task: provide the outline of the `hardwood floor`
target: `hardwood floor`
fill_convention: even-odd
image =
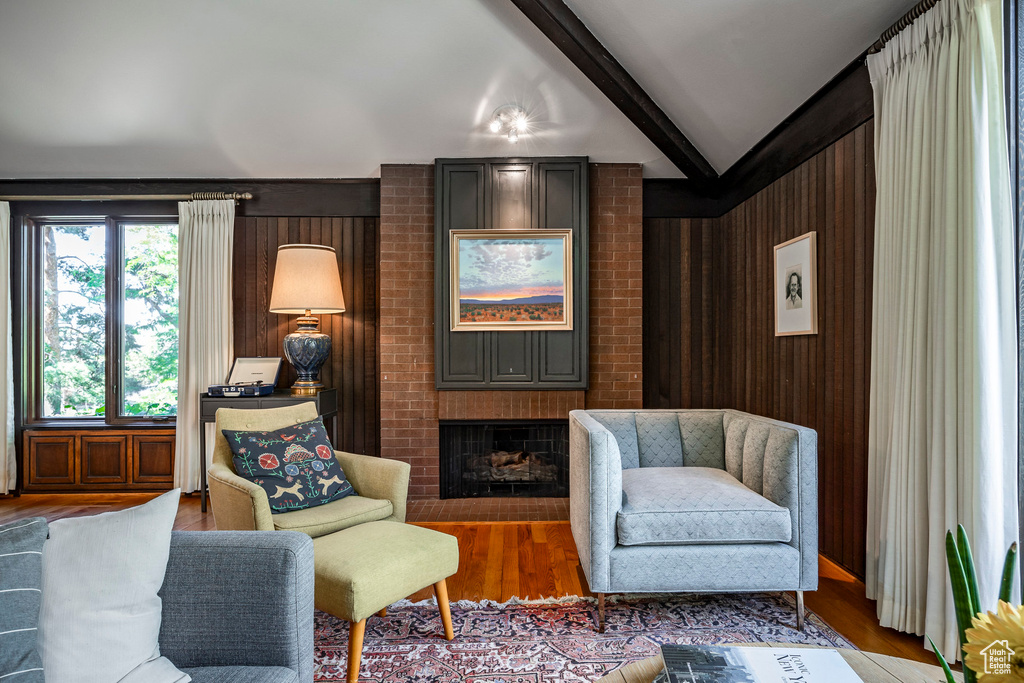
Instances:
[[[66,518],[98,514],[111,511],[121,510],[144,503],[157,497],[159,493],[98,493],[94,494],[27,494],[19,497],[9,496],[0,496],[0,524],[24,517],[41,516],[50,521]],[[215,526],[212,514],[203,514],[200,509],[199,496],[182,495],[174,526],[175,530],[215,530]]]
[[[504,602],[513,597],[536,599],[573,595],[592,596],[577,570],[579,562],[568,521],[548,522],[493,522],[417,523],[422,526],[455,536],[459,540],[460,558],[459,571],[447,581],[450,599],[479,601],[485,599]],[[430,596],[428,589],[411,597],[418,600]]]
[[[568,522],[423,522],[419,525],[457,536],[460,549],[459,572],[447,581],[450,600],[506,600],[512,597],[540,598],[590,594],[578,570],[579,562]],[[807,606],[861,649],[932,663],[934,656],[923,648],[921,638],[878,626],[874,604],[865,597],[864,584],[828,560],[821,558],[819,562],[820,582],[818,591],[806,594]],[[154,498],[156,494],[32,494],[19,497],[0,497],[0,524],[23,517],[42,516],[49,520],[95,514],[134,506]],[[213,515],[201,513],[198,496],[182,496],[174,528],[180,530],[211,530],[215,528]],[[415,600],[430,597],[430,588],[410,597]]]
[[[924,662],[930,664],[936,664],[935,655],[922,644],[924,638],[880,626],[875,612],[875,602],[866,598],[864,583],[827,559],[819,555],[819,587],[817,591],[805,593],[806,606],[852,642],[860,649]]]

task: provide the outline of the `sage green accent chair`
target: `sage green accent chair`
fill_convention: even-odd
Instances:
[[[315,574],[314,607],[350,622],[347,681],[355,683],[358,678],[366,619],[374,614],[386,615],[386,607],[432,584],[448,641],[454,637],[445,579],[456,573],[460,559],[456,537],[404,523],[411,466],[404,462],[335,451],[335,455],[357,494],[308,509],[272,514],[265,489],[235,473],[231,449],[221,430],[272,431],[317,418],[316,404],[305,402],[292,406],[258,410],[220,408],[216,414],[216,442],[208,475],[212,509],[218,530],[285,530],[302,532],[313,538]]]
[[[313,538],[365,523],[383,520],[405,522],[410,470],[409,464],[399,461],[335,451],[335,455],[358,496],[350,496],[322,505],[291,512],[272,514],[266,492],[258,485],[236,474],[233,465],[231,449],[221,430],[271,431],[317,418],[317,409],[313,402],[305,402],[292,406],[256,410],[220,408],[216,416],[216,439],[208,479],[213,513],[218,530],[287,530],[303,532]]]

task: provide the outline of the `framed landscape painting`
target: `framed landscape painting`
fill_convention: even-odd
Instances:
[[[452,331],[493,331],[572,330],[572,231],[568,229],[552,230],[450,230],[450,298]]]
[[[812,231],[774,247],[775,306],[776,336],[783,336],[817,334],[816,232]]]

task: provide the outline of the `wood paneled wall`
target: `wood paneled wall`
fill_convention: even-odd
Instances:
[[[715,219],[646,219],[644,226],[644,407],[729,407],[813,427],[819,434],[819,529],[821,553],[857,574],[863,576],[866,520],[867,428],[874,208],[873,123],[869,121],[723,216]],[[812,230],[818,231],[818,335],[774,337],[773,246]]]
[[[725,290],[726,273],[718,261],[723,235],[717,228],[717,218],[671,219],[644,219],[643,246],[643,404],[645,408],[687,408],[715,406],[716,388],[721,395],[721,383],[715,381],[715,371],[722,369],[715,341],[722,331],[716,325],[715,311]]]
[[[320,316],[320,329],[333,337],[331,355],[321,372],[321,382],[339,390],[339,449],[351,452],[373,455],[379,455],[379,393],[377,373],[377,252],[378,218],[324,217],[238,217],[235,224],[233,272],[235,343],[235,356],[283,356],[283,336],[297,329],[296,316],[272,314],[268,312],[278,246],[290,243],[306,243],[330,246],[337,250],[346,305],[346,313]],[[289,387],[296,378],[294,370],[285,360],[279,386]]]

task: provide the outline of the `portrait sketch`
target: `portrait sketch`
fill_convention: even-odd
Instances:
[[[812,231],[774,247],[775,304],[776,336],[817,334],[816,267],[817,260],[816,233]]]
[[[803,304],[802,281],[801,267],[797,265],[786,270],[786,309],[790,310],[802,308]]]

